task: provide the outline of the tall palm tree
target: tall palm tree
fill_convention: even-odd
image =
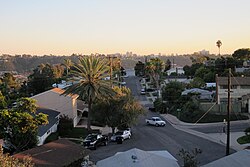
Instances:
[[[76,76],[81,79],[75,84],[67,88],[65,92],[63,93],[64,95],[73,94],[78,94],[80,99],[86,101],[88,104],[88,117],[87,128],[90,132],[91,128],[91,117],[92,107],[93,101],[97,98],[103,98],[108,97],[113,95],[114,93],[110,85],[107,81],[103,79],[108,76],[109,67],[107,65],[109,64],[103,59],[101,59],[97,57],[89,56],[91,57],[80,57],[79,60],[79,64],[75,64],[73,67],[75,68],[70,72],[75,76]]]
[[[67,76],[70,68],[73,64],[71,60],[69,59],[64,59],[64,63],[63,64],[66,68],[66,74]]]
[[[219,57],[220,55],[220,48],[222,44],[221,40],[218,40],[216,43],[217,48],[218,46],[219,52]]]

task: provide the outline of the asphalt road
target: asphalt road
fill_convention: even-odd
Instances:
[[[225,156],[225,146],[204,139],[190,134],[176,129],[172,127],[168,122],[165,127],[157,127],[146,125],[145,118],[148,118],[152,116],[159,116],[158,114],[147,111],[146,115],[141,116],[138,121],[138,124],[132,127],[133,134],[131,139],[123,141],[123,144],[109,143],[109,145],[100,147],[92,151],[90,155],[90,159],[95,162],[106,158],[115,154],[115,153],[125,151],[134,148],[138,148],[146,151],[153,150],[167,150],[177,159],[179,164],[183,165],[182,159],[178,156],[179,150],[183,148],[186,150],[192,150],[195,148],[199,148],[202,150],[202,154],[198,155],[198,159],[201,165],[203,165],[220,158]],[[131,90],[134,96],[139,100],[145,100],[146,97],[140,96],[140,91],[139,78],[132,76],[126,78],[127,85]],[[235,152],[232,149],[231,152]]]
[[[213,126],[205,126],[192,128],[190,129],[194,130],[204,133],[221,133],[223,130],[223,126],[227,126],[225,125],[215,125]],[[250,127],[250,119],[247,123],[245,122],[242,123],[238,122],[237,123],[231,122],[230,127],[230,131],[233,132],[244,132],[245,129],[249,127]]]

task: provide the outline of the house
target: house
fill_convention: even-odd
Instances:
[[[189,84],[193,79],[189,79],[185,76],[169,76],[164,80],[165,84],[167,84],[171,82],[180,82],[185,84]]]
[[[181,95],[183,96],[184,95],[193,94],[197,94],[199,99],[202,100],[211,101],[213,100],[213,96],[214,92],[210,92],[210,91],[197,88],[192,88],[194,89],[188,89],[184,91],[183,91]]]
[[[179,166],[176,159],[167,151],[145,151],[135,148],[134,148],[124,152],[119,152],[114,155],[103,160],[98,161],[96,165],[98,167],[154,167],[152,166],[159,167],[167,167],[165,166],[172,167],[179,167]]]
[[[48,116],[48,124],[46,125],[40,125],[38,128],[38,144],[37,144],[38,146],[42,145],[48,136],[52,133],[57,131],[57,126],[59,123],[59,116],[60,112],[54,110],[43,108],[38,108],[37,111],[37,113],[41,113],[49,115]]]
[[[250,77],[232,77],[231,80],[231,90],[232,92],[230,94],[232,103],[236,103],[238,102],[243,103],[249,107],[249,96],[248,99],[246,95],[250,94]],[[227,103],[228,95],[227,91],[228,89],[228,77],[216,77],[216,95],[217,103],[219,104],[223,103]],[[243,102],[243,98],[244,96],[244,100]]]
[[[172,68],[168,70],[167,71],[168,76],[172,74],[173,73],[175,73],[179,75],[183,75],[185,73],[183,69],[183,67],[174,67],[176,68]]]
[[[81,166],[78,164],[80,164],[84,161],[88,162],[89,155],[90,151],[86,149],[82,146],[74,143],[66,139],[60,139],[43,145],[38,147],[33,148],[17,154],[13,155],[15,158],[22,159],[27,156],[29,156],[32,158],[32,162],[34,163],[36,167],[49,167],[70,166]]]
[[[203,167],[249,167],[250,165],[250,150],[244,149],[246,150],[239,151],[235,153],[230,155],[217,160],[210,163],[202,166]]]
[[[87,111],[87,106],[83,104],[85,103],[83,101],[76,99],[80,96],[76,95],[78,94],[62,95],[64,92],[64,90],[59,88],[53,88],[53,89],[43,92],[32,97],[31,98],[35,99],[38,106],[41,107],[51,109],[60,112],[60,116],[65,115],[69,117],[69,118],[73,120],[73,123],[74,127],[76,126],[82,117],[82,113],[85,111]]]

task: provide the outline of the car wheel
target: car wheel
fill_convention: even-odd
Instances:
[[[148,120],[147,123],[148,124],[149,124]]]
[[[108,142],[106,140],[104,143],[104,146],[107,146]]]
[[[163,128],[165,125],[166,124],[162,124]]]
[[[158,125],[160,124],[155,124],[156,127],[160,126]]]

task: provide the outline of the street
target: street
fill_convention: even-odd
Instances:
[[[225,146],[207,140],[176,129],[167,122],[166,127],[160,127],[148,126],[145,122],[145,118],[149,118],[153,116],[159,116],[159,114],[148,111],[147,110],[146,115],[141,116],[138,121],[138,124],[132,127],[133,134],[131,139],[125,140],[123,144],[109,143],[109,145],[107,146],[100,147],[96,150],[92,151],[90,155],[90,159],[95,162],[113,155],[118,152],[126,151],[132,148],[138,148],[146,151],[149,150],[167,150],[177,159],[179,164],[183,165],[182,159],[177,155],[182,148],[189,151],[199,147],[202,151],[202,154],[198,155],[198,159],[201,165],[203,165],[220,158],[224,156],[226,151]],[[141,101],[146,101],[145,95],[140,96],[140,88],[139,78],[134,76],[130,76],[125,79],[127,85],[131,90],[135,98]],[[232,149],[231,152],[235,152]]]

